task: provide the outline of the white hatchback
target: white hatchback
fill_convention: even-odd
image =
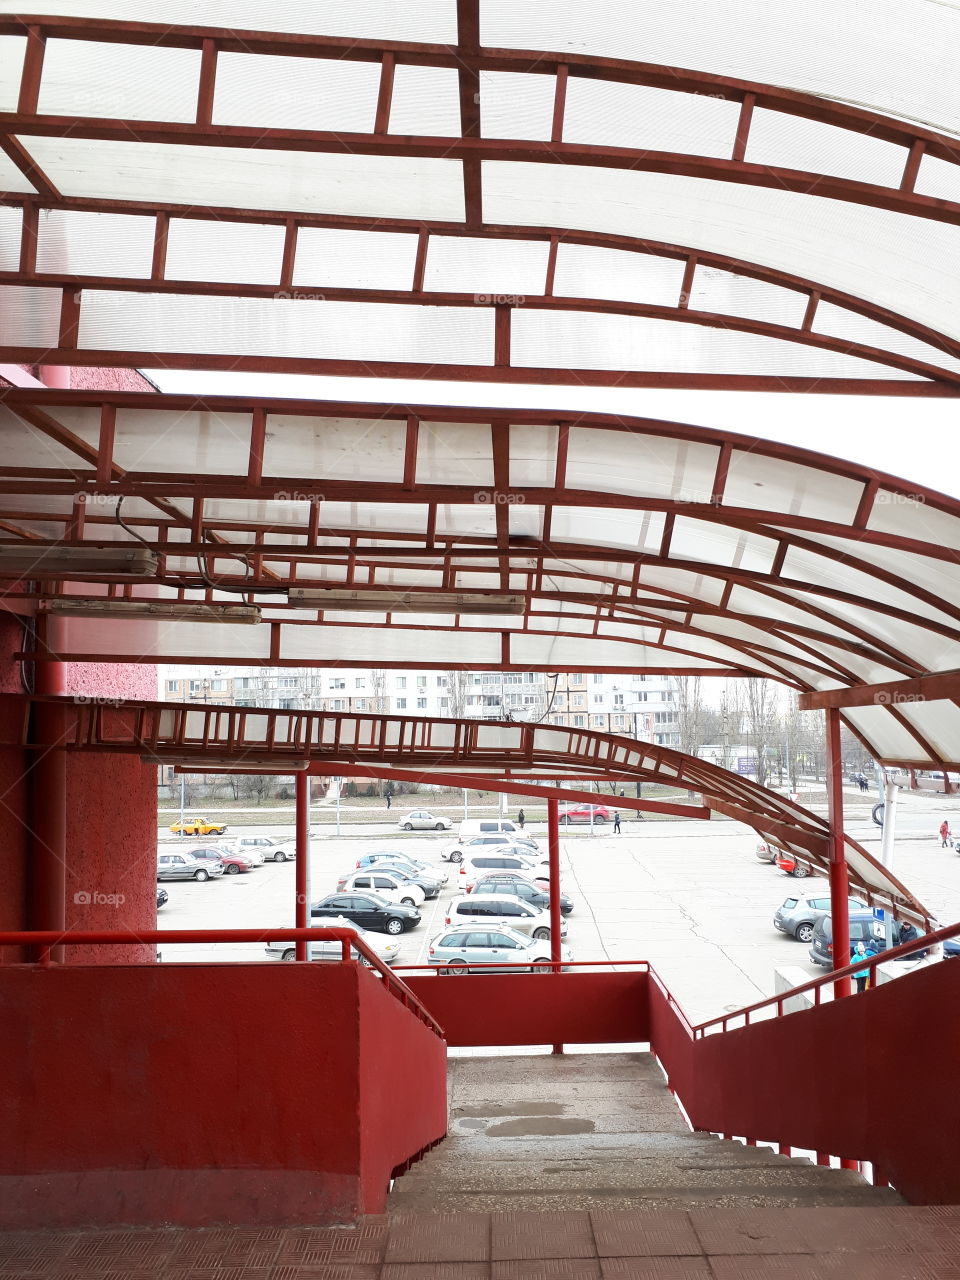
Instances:
[[[375,867],[355,871],[339,878],[336,887],[336,893],[351,893],[355,891],[372,892],[389,901],[418,908],[425,900],[425,892],[419,884],[406,880],[391,872],[388,868]]]
[[[451,830],[452,826],[450,819],[432,814],[428,811],[413,811],[400,818],[396,824],[399,829],[410,831],[415,830],[424,830],[447,831]]]

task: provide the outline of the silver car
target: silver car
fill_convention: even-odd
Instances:
[[[475,891],[471,894],[453,899],[448,906],[445,921],[448,927],[471,926],[476,928],[491,927],[505,927],[537,940],[546,940],[550,938],[550,916],[548,911],[522,901],[515,896],[492,893],[479,894]],[[567,931],[567,922],[561,919],[560,936],[565,938]]]
[[[450,819],[434,815],[428,811],[412,811],[398,820],[397,825],[399,829],[410,831],[415,830],[427,830],[446,831],[451,829],[452,825]]]
[[[157,860],[157,880],[194,880],[202,883],[213,877],[223,876],[224,866],[222,862],[202,861],[189,854],[177,852],[175,853],[159,853]]]
[[[271,860],[275,862],[283,862],[296,858],[296,841],[265,837],[244,837],[234,841],[233,846],[246,856],[254,854],[260,863],[266,860]]]
[[[427,963],[450,975],[480,972],[488,965],[506,965],[510,968],[498,971],[503,972],[550,972],[549,968],[536,968],[537,963],[551,960],[550,944],[544,941],[528,938],[508,927],[496,928],[452,928],[439,935],[430,943]],[[567,946],[561,946],[561,961],[566,963],[572,962],[572,954]]]
[[[313,927],[349,929],[361,938],[383,963],[390,965],[396,963],[400,952],[400,942],[392,938],[375,936],[343,917],[332,917],[321,921],[315,921]],[[342,943],[334,940],[321,940],[309,943],[309,960],[314,961],[340,962],[342,958]],[[292,961],[296,959],[295,943],[287,941],[268,942],[265,949],[266,957],[273,960]],[[361,964],[369,965],[369,961],[354,951],[353,955]]]
[[[798,940],[806,944],[812,941],[817,921],[830,913],[831,905],[828,885],[809,887],[804,893],[788,897],[776,911],[773,918],[774,927],[782,932],[790,934]],[[850,910],[862,910],[868,905],[855,897],[849,897]]]

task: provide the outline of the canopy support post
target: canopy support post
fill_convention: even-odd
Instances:
[[[840,708],[831,707],[826,709],[826,748],[828,815],[830,830],[830,853],[829,880],[830,884],[833,964],[834,969],[846,967],[850,962],[849,887],[848,870],[845,857],[843,801],[843,769],[840,740]],[[834,982],[834,997],[839,998],[851,995],[851,983],[848,975]]]

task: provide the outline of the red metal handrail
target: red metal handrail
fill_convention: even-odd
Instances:
[[[927,950],[943,941],[960,935],[960,922],[933,932],[919,935],[916,939],[868,957],[857,960],[842,968],[832,969],[827,973],[799,986],[741,1009],[704,1022],[691,1028],[695,1038],[703,1038],[709,1028],[720,1025],[723,1031],[727,1031],[729,1022],[739,1018],[744,1018],[744,1026],[750,1026],[750,1014],[775,1004],[778,1016],[782,1016],[784,1003],[793,997],[811,990],[816,991],[815,1005],[819,1006],[821,1002],[820,994],[823,987],[845,977],[868,969],[871,985],[875,985],[877,965],[891,959],[898,959],[919,951]]]
[[[341,963],[352,963],[351,949],[355,950],[384,978],[387,989],[439,1037],[444,1038],[444,1031],[413,993],[380,959],[360,936],[350,930],[334,927],[207,930],[146,930],[133,932],[85,931],[0,931],[0,946],[36,947],[48,958],[51,947],[64,945],[77,946],[107,945],[223,943],[278,941],[341,941]],[[41,959],[40,964],[46,966],[50,961]]]

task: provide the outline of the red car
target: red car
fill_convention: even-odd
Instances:
[[[559,822],[565,825],[575,823],[589,824],[591,820],[591,810],[593,824],[600,825],[611,820],[611,815],[609,810],[605,805],[584,803],[579,805],[569,805],[560,810],[559,817]]]
[[[192,856],[202,861],[219,862],[223,863],[224,873],[230,875],[251,871],[254,864],[248,857],[225,848],[203,847],[189,850]]]
[[[776,858],[776,865],[786,873],[797,878],[804,878],[812,874],[810,866],[798,860],[792,853],[781,851]]]

